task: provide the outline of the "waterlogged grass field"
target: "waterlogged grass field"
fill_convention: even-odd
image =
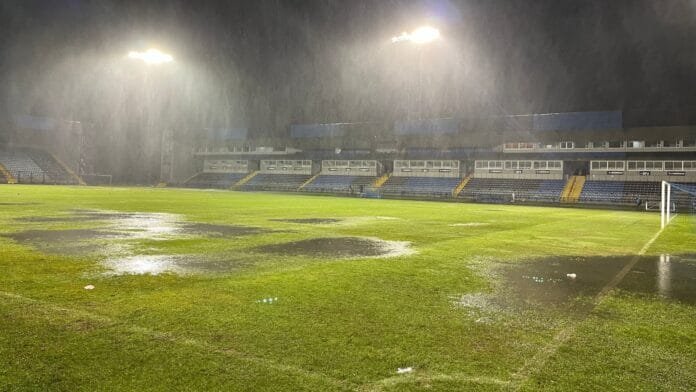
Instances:
[[[50,390],[401,391],[596,390],[696,391],[696,219],[679,214],[668,228],[659,234],[659,216],[651,213],[537,207],[340,198],[297,195],[163,189],[62,187],[0,185],[0,390]]]

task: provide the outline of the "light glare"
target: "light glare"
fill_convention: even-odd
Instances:
[[[396,43],[400,42],[409,41],[418,44],[426,44],[432,42],[440,37],[440,33],[439,30],[428,26],[424,26],[417,29],[410,33],[404,32],[401,34],[392,38],[392,43]]]
[[[440,35],[439,30],[434,28],[425,26],[426,27],[421,27],[417,29],[411,33],[411,41],[415,43],[420,44],[429,43],[437,39]]]
[[[171,55],[163,53],[156,49],[149,49],[144,52],[140,52],[132,51],[128,53],[128,58],[140,60],[144,61],[147,64],[160,64],[169,62],[173,61],[173,57]]]

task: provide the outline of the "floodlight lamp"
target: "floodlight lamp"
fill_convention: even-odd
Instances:
[[[128,53],[128,58],[132,59],[141,60],[147,64],[157,65],[158,64],[167,63],[173,61],[173,57],[156,49],[149,49],[144,52],[140,52],[132,51]]]

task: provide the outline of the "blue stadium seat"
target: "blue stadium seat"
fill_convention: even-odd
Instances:
[[[376,177],[368,176],[357,176],[335,175],[320,175],[309,184],[302,188],[303,191],[310,192],[341,193],[356,193],[372,184],[376,179]]]
[[[460,182],[461,178],[425,177],[407,177],[391,176],[381,188],[381,193],[385,195],[391,195],[396,196],[400,195],[407,196],[442,197],[451,197],[453,191]]]
[[[302,174],[277,174],[259,173],[248,182],[241,187],[241,189],[250,191],[255,190],[289,191],[297,191],[300,186],[312,177],[311,176]]]
[[[229,188],[247,175],[246,173],[213,173],[201,172],[191,178],[183,185],[187,186],[185,187],[211,189],[209,188],[225,189]]]
[[[472,178],[467,184],[458,197],[480,201],[493,202],[507,202],[513,200],[513,193],[515,201],[535,201],[558,202],[565,184],[563,180],[508,179],[489,178]]]

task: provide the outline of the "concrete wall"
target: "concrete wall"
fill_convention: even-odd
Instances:
[[[489,170],[475,169],[473,177],[476,178],[489,178],[512,179],[524,179],[547,180],[560,180],[564,179],[563,171],[561,170],[548,171],[522,170],[505,170],[491,169]]]
[[[249,161],[245,160],[234,160],[212,159],[205,159],[204,162],[203,172],[216,173],[249,173]]]
[[[528,160],[518,161],[520,160],[495,160],[493,161],[475,161],[474,168],[475,166],[473,177],[478,178],[522,179],[551,180],[559,180],[564,179],[563,162],[556,160],[551,161],[535,160],[541,163],[540,167],[535,166],[534,161]],[[494,167],[489,163],[494,162],[498,164]],[[485,167],[478,167],[481,165]]]
[[[460,167],[461,166],[460,161],[446,160],[395,160],[393,163],[393,176],[410,177],[427,177],[450,178],[461,178],[462,175]]]
[[[311,160],[261,160],[260,163],[259,169],[261,173],[274,174],[296,174],[311,175],[317,171],[318,171],[318,165],[314,164]]]
[[[696,161],[680,161],[670,160],[666,161],[656,160],[647,161],[639,160],[620,161],[604,160],[590,161],[590,174],[587,179],[592,180],[623,181],[659,181],[682,182],[696,182]],[[673,163],[678,164],[678,168],[674,168]],[[606,167],[599,165],[606,164]]]
[[[382,174],[381,165],[377,160],[323,160],[321,163],[321,174],[326,175],[337,175],[360,176],[378,176]]]

